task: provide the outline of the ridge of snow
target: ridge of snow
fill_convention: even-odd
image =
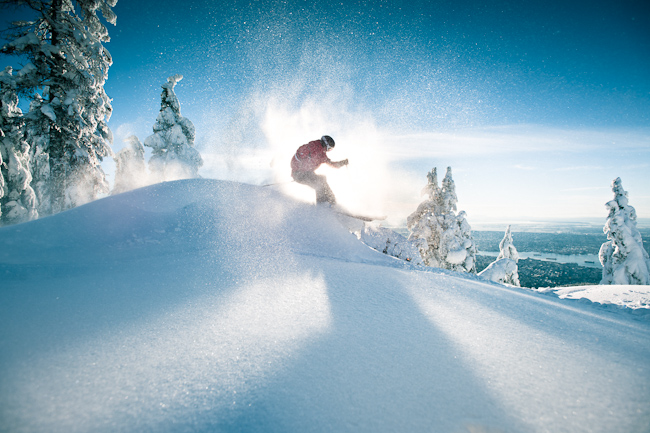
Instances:
[[[203,178],[158,184],[113,196],[33,222],[0,228],[0,419],[4,430],[14,432],[89,432],[370,431],[647,432],[650,427],[650,322],[638,317],[485,281],[476,276],[414,266],[378,252],[361,243],[331,210],[292,200],[270,189]]]
[[[555,288],[540,288],[535,290],[541,293],[550,293],[556,295],[559,299],[585,300],[603,306],[609,306],[624,311],[628,311],[638,315],[648,315],[650,318],[650,286],[645,285],[585,285],[583,286],[571,286]]]

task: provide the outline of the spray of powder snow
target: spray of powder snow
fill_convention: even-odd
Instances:
[[[203,154],[205,165],[201,171],[205,177],[224,178],[280,189],[287,194],[307,202],[315,202],[315,192],[310,188],[293,182],[291,176],[290,161],[298,147],[325,134],[332,136],[336,142],[336,147],[327,154],[334,161],[349,159],[349,166],[337,169],[322,164],[317,173],[326,175],[339,203],[352,211],[374,214],[384,213],[402,202],[417,202],[424,179],[414,179],[413,175],[398,169],[392,164],[394,160],[393,144],[389,144],[384,138],[385,134],[368,114],[339,105],[332,109],[317,102],[316,98],[308,98],[296,107],[281,98],[260,97],[257,101],[262,108],[251,108],[247,119],[234,123],[239,127],[224,134],[217,151]]]
[[[276,188],[303,201],[315,202],[314,190],[291,181],[290,161],[298,147],[324,135],[330,135],[336,140],[336,147],[327,154],[334,161],[349,159],[349,165],[337,170],[324,164],[317,172],[326,176],[340,204],[351,211],[374,214],[385,213],[398,201],[419,201],[419,191],[426,180],[425,172],[419,180],[394,166],[395,154],[400,145],[384,138],[390,135],[378,125],[374,118],[357,99],[351,82],[349,68],[343,63],[331,62],[332,53],[325,50],[311,49],[306,51],[296,71],[286,76],[264,77],[259,88],[252,88],[223,129],[214,129],[201,151],[205,163],[201,173],[204,177],[233,180]],[[331,65],[326,69],[314,67],[325,63]],[[404,200],[405,191],[409,198]]]

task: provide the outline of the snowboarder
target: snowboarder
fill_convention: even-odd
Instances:
[[[323,135],[320,140],[315,140],[299,147],[291,161],[292,177],[296,182],[312,187],[316,192],[316,199],[317,203],[328,203],[332,205],[336,204],[336,199],[326,180],[326,176],[315,174],[315,170],[322,164],[325,163],[333,167],[338,168],[348,165],[348,159],[336,162],[331,161],[326,153],[335,147],[335,143],[331,136]]]

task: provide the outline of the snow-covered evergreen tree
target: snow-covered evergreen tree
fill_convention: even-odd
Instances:
[[[35,177],[40,184],[38,195],[41,201],[40,209],[53,213],[85,203],[108,191],[108,185],[100,164],[104,157],[111,155],[112,135],[107,125],[112,109],[110,101],[103,88],[112,58],[102,44],[110,39],[106,28],[96,14],[99,10],[106,21],[115,24],[116,18],[111,9],[118,0],[24,0],[13,3],[30,8],[37,14],[34,20],[14,23],[11,41],[2,47],[2,53],[17,55],[28,60],[19,93],[27,94],[37,103],[31,106],[36,112],[26,116],[28,127],[27,140],[37,138],[37,143],[30,142],[33,157],[41,164],[48,162],[49,170],[39,167],[40,173]]]
[[[478,251],[473,239],[471,232],[471,227],[466,218],[466,212],[461,210],[457,216],[456,224],[458,228],[457,235],[459,238],[459,243],[466,253],[464,262],[460,264],[461,268],[456,270],[476,273],[476,258]]]
[[[30,172],[30,160],[29,147],[25,141],[24,120],[22,112],[18,106],[18,98],[16,92],[18,86],[11,67],[7,67],[0,75],[0,221],[4,224],[14,224],[38,218],[36,207],[36,196],[30,185],[32,178]]]
[[[512,226],[508,225],[505,232],[504,237],[499,244],[500,252],[497,259],[505,258],[509,258],[517,262],[519,259],[519,255],[517,250],[514,245],[511,231],[511,227]]]
[[[428,199],[422,202],[415,211],[407,219],[407,228],[411,231],[408,240],[417,246],[423,261],[425,265],[435,267],[443,267],[438,252],[438,246],[440,245],[443,229],[438,219],[438,215],[442,214],[440,189],[437,179],[437,168],[434,167],[427,175],[428,182],[422,191],[422,195],[427,194]]]
[[[508,284],[516,286],[520,286],[517,263],[519,259],[518,252],[514,246],[511,231],[511,226],[508,225],[503,238],[499,245],[500,252],[496,260],[490,264],[487,268],[478,274],[480,276],[496,282]]]
[[[52,214],[52,198],[50,192],[51,183],[50,180],[50,157],[48,152],[50,139],[50,129],[55,127],[54,122],[41,109],[45,103],[42,97],[38,94],[36,94],[30,105],[30,109],[26,116],[26,138],[31,147],[31,159],[32,187],[36,195],[38,206],[39,215],[47,215]]]
[[[441,197],[441,203],[442,207],[446,213],[453,212],[457,211],[457,196],[455,190],[455,184],[452,178],[451,167],[447,167],[447,171],[444,178],[442,182]]]
[[[644,248],[641,236],[636,226],[636,213],[634,208],[628,204],[628,193],[623,189],[621,179],[617,177],[612,183],[612,190],[614,194],[614,199],[606,203],[609,214],[603,230],[609,240],[600,247],[599,258],[603,268],[603,276],[600,284],[635,285],[650,285],[650,261],[648,253]]]
[[[131,135],[124,140],[126,144],[116,155],[115,159],[116,165],[115,182],[112,194],[116,194],[144,186],[147,182],[147,176],[144,157],[145,152],[144,147],[140,141],[136,136]]]
[[[476,266],[475,261],[477,250],[471,235],[471,228],[466,219],[466,215],[463,210],[456,216],[457,204],[457,198],[451,172],[451,167],[448,167],[441,189],[437,183],[437,171],[435,167],[427,176],[429,182],[422,192],[428,194],[428,199],[419,205],[417,210],[407,218],[407,226],[411,233],[408,240],[417,245],[424,263],[428,266],[438,267],[463,272],[476,272]]]
[[[161,104],[160,112],[153,127],[154,134],[146,138],[144,145],[153,149],[152,156],[149,162],[149,169],[155,181],[159,181],[198,177],[198,169],[202,166],[203,161],[199,153],[194,147],[195,129],[193,123],[181,115],[180,104],[174,90],[176,83],[182,79],[182,75],[177,74],[168,78],[167,82],[162,85]]]

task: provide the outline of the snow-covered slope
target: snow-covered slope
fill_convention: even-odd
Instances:
[[[552,293],[563,299],[573,299],[586,300],[606,306],[636,310],[635,314],[640,314],[650,315],[650,286],[644,285],[588,285],[586,286],[575,286],[555,288],[542,288],[537,290],[543,293]]]
[[[293,201],[269,189],[213,180],[191,180],[161,184],[115,196],[48,218],[0,230],[0,432],[190,432],[251,431],[394,432],[646,432],[650,430],[650,326],[646,317],[507,287],[440,270],[422,270],[369,249],[344,227],[349,222],[325,209]]]

